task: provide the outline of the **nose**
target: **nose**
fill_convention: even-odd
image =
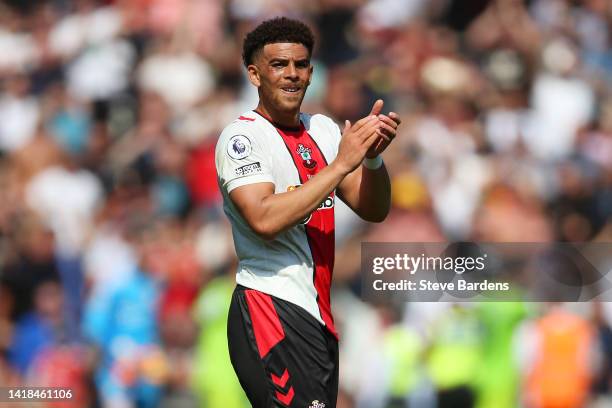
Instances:
[[[298,73],[294,62],[292,61],[288,64],[286,72],[286,77],[290,79],[297,80],[298,78]]]

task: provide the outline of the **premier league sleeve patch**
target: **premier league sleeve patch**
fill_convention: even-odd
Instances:
[[[235,169],[235,174],[238,176],[243,177],[241,176],[246,176],[262,172],[262,170],[260,162],[256,162],[254,163],[248,164],[241,167]]]
[[[227,145],[227,151],[228,155],[234,159],[238,160],[243,159],[247,157],[251,154],[252,148],[250,140],[246,136],[242,135],[236,135],[231,137]]]

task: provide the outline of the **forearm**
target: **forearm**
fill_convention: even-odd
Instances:
[[[336,188],[346,175],[340,168],[332,163],[318,173],[312,178],[295,190],[281,193],[268,195],[261,199],[259,205],[251,207],[258,213],[244,218],[255,220],[249,224],[259,235],[266,239],[273,239],[280,233],[287,230],[307,218],[329,195]]]
[[[342,182],[340,191],[343,199],[355,213],[363,219],[370,222],[382,222],[386,217],[389,211],[391,200],[391,189],[389,176],[384,164],[379,168],[374,170],[361,166],[352,173]]]

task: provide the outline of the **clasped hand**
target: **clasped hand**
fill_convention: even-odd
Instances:
[[[359,120],[353,124],[346,119],[338,154],[337,160],[347,174],[353,171],[360,165],[364,158],[373,158],[379,155],[386,149],[396,136],[397,128],[401,122],[398,114],[391,112],[387,115],[380,113],[384,104],[385,103],[379,98],[373,105],[369,115]]]

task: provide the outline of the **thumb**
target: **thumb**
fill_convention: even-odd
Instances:
[[[343,132],[343,134],[348,131],[351,127],[352,126],[350,121],[349,120],[345,120],[345,124]]]
[[[382,110],[384,103],[385,102],[381,99],[377,99],[373,105],[371,110],[370,115],[379,115]]]

